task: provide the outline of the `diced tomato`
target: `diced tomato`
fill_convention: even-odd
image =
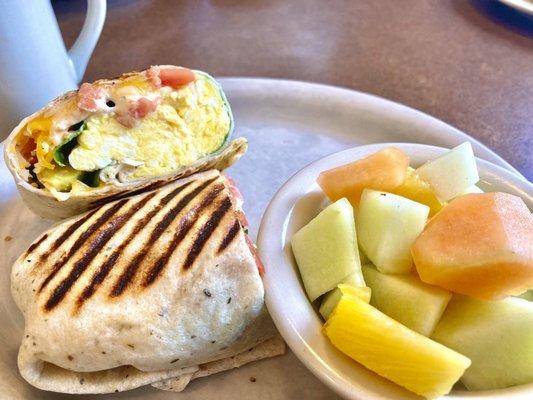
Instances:
[[[234,200],[235,200],[238,207],[239,208],[241,208],[244,201],[244,197],[243,196],[239,190],[236,185],[236,182],[230,177],[226,175],[225,174],[226,180],[227,178],[229,188],[232,196]]]
[[[159,75],[160,71],[159,67],[155,66],[152,66],[146,71],[146,75],[149,82],[156,88],[160,88],[161,86],[161,79]]]
[[[88,83],[83,83],[80,87],[78,91],[78,107],[83,110],[94,112],[98,111],[98,100],[105,104],[106,91],[103,89]]]
[[[134,117],[130,112],[117,112],[116,115],[116,120],[122,125],[127,128],[131,128],[135,126],[137,121]]]
[[[157,106],[158,102],[157,100],[151,100],[147,98],[142,97],[136,101],[131,103],[130,109],[135,118],[143,118],[147,115],[155,110]]]
[[[237,187],[235,182],[230,176],[224,175],[227,181],[231,199],[236,211],[237,218],[242,226],[245,228],[247,228],[249,224],[242,208],[244,202],[244,198],[243,196]]]
[[[245,235],[247,243],[254,257],[260,276],[264,276],[265,270],[265,268],[257,253],[257,249],[255,244],[253,242],[249,237],[248,235]]]
[[[192,70],[186,68],[176,67],[165,67],[160,70],[159,75],[161,79],[162,85],[166,86],[170,86],[174,88],[178,88],[187,84],[191,82],[195,81],[195,76]]]
[[[242,211],[242,207],[244,200],[243,196],[237,187],[235,182],[230,176],[224,175],[227,181],[228,187],[230,192],[230,196],[233,204],[236,210],[236,215],[239,222],[243,228],[247,229],[248,225],[248,222],[243,210]],[[263,276],[265,272],[265,268],[258,255],[256,246],[246,233],[245,235],[246,241],[250,250],[253,255],[260,275]]]
[[[20,151],[21,154],[24,158],[27,161],[31,164],[36,164],[37,160],[35,153],[36,147],[36,143],[34,139],[30,137],[31,138],[27,138],[26,142],[21,146]]]
[[[148,98],[142,97],[136,100],[131,100],[127,105],[127,110],[121,110],[119,109],[116,113],[116,117],[117,121],[126,127],[131,128],[135,126],[139,119],[141,119],[145,117],[156,109],[159,102],[159,98],[152,100]]]
[[[169,86],[176,89],[196,80],[196,78],[193,71],[187,68],[171,66],[164,67],[156,66],[152,66],[147,70],[146,75],[148,79],[156,88],[160,88],[162,86]]]
[[[179,67],[175,67],[152,67],[148,70],[147,75],[149,80],[157,87],[164,86],[168,86],[172,87],[176,89],[194,81],[196,78],[192,70],[187,68]]]
[[[247,218],[245,214],[242,210],[237,210],[236,213],[237,218],[240,224],[243,228],[247,229],[249,225]]]

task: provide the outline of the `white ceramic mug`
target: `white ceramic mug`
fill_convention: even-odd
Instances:
[[[101,33],[106,13],[106,0],[87,0],[87,15],[77,40],[67,52],[51,5],[50,0],[0,0],[0,140],[3,140],[20,120],[38,109],[54,98],[69,90],[75,89],[82,78],[89,59]]]

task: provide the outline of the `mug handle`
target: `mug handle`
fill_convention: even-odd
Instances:
[[[87,14],[82,28],[76,40],[72,46],[68,51],[68,56],[75,75],[76,82],[80,82],[84,74],[90,57],[96,45],[103,27],[106,14],[106,0],[87,0]]]

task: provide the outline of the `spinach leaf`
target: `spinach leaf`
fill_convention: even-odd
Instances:
[[[71,152],[78,143],[77,138],[83,131],[86,127],[86,122],[82,121],[74,125],[69,129],[69,133],[62,143],[60,144],[54,149],[53,156],[54,159],[57,164],[62,167],[69,165],[68,161],[68,157]]]
[[[89,186],[94,188],[98,187],[100,183],[99,174],[100,170],[94,170],[96,171],[84,172],[80,178],[78,178],[79,180]]]

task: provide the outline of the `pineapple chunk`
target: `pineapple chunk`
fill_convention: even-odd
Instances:
[[[412,200],[419,203],[427,205],[430,209],[429,218],[434,215],[444,207],[446,203],[439,200],[429,184],[420,178],[413,168],[409,167],[407,170],[406,178],[403,184],[396,188],[393,192],[398,195]]]
[[[469,366],[471,361],[466,357],[440,344],[413,331],[382,313],[375,308],[354,296],[348,294],[342,296],[324,327],[327,336],[335,347],[369,369],[415,393],[430,399],[447,394]]]
[[[327,207],[292,237],[291,242],[292,249],[309,299],[313,301],[323,294],[335,288],[345,278],[351,274],[356,274],[360,285],[364,286],[357,246],[357,240],[352,205],[345,199],[341,199]]]
[[[320,307],[319,312],[326,321],[333,310],[344,293],[353,295],[368,303],[371,297],[371,288],[364,286],[358,286],[357,281],[353,279],[353,275],[351,275],[345,279],[343,284],[339,284],[337,288],[325,295]]]

